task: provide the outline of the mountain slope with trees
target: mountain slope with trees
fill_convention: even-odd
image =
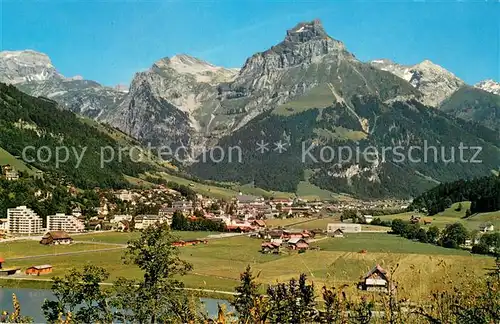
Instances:
[[[441,212],[450,207],[452,203],[464,201],[471,201],[471,205],[470,212],[472,213],[496,211],[500,209],[500,176],[492,176],[469,180],[459,180],[454,182],[444,183],[439,185],[416,198],[409,207],[410,210],[425,210],[431,215]]]
[[[101,165],[101,157],[103,148],[108,147],[118,152],[119,144],[115,139],[84,122],[73,113],[59,108],[56,102],[48,99],[32,97],[21,92],[13,86],[9,86],[0,83],[0,146],[11,155],[21,159],[25,148],[32,147],[24,152],[28,161],[32,161],[29,165],[44,172],[53,174],[81,188],[106,187],[121,187],[129,185],[122,175],[135,176],[151,168],[151,165],[132,162],[128,151],[123,152],[121,161],[119,161],[117,152],[115,159]],[[57,147],[67,147],[70,153],[66,162],[62,162],[57,166],[55,153]],[[80,155],[84,152],[83,157],[80,164],[74,152]],[[65,158],[65,151],[60,149],[61,156]],[[41,150],[37,158],[37,151],[43,147],[47,148]]]

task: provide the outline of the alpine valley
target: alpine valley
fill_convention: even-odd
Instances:
[[[144,144],[167,145],[172,149],[184,146],[192,159],[183,165],[185,171],[202,178],[226,182],[251,183],[264,189],[293,192],[301,185],[361,197],[408,197],[417,195],[441,182],[487,175],[500,167],[500,85],[491,79],[469,86],[452,73],[428,60],[411,66],[401,65],[386,59],[362,62],[346,49],[345,45],[327,34],[319,20],[301,23],[287,31],[283,41],[267,50],[250,56],[241,69],[219,67],[185,54],[158,60],[148,70],[136,73],[128,90],[118,87],[107,87],[80,77],[65,77],[57,71],[47,55],[29,50],[0,52],[0,82],[11,84],[30,95],[46,97],[59,103],[60,107],[116,128]],[[413,150],[413,158],[422,162],[397,161],[393,150],[375,158],[363,155],[349,158],[345,150],[337,155],[338,147],[352,148],[351,152],[360,152],[370,146],[379,148],[400,147],[406,152],[413,147],[428,148],[434,146],[436,150]],[[240,147],[242,162],[226,158],[217,163],[213,161],[196,162],[195,157],[216,145],[222,148]],[[466,161],[481,161],[481,163],[459,162],[459,156]],[[268,145],[257,151],[260,141]],[[458,147],[468,147],[461,156]]]

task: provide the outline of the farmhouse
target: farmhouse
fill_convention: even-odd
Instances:
[[[259,228],[265,228],[266,226],[266,224],[264,220],[253,220],[251,223],[252,226]]]
[[[482,224],[479,226],[479,230],[484,233],[489,232],[495,231],[494,230],[494,226],[493,224],[488,222],[489,223]]]
[[[50,265],[46,264],[47,265],[42,265],[32,266],[26,269],[25,273],[28,275],[35,275],[40,276],[38,275],[44,274],[51,273],[53,269],[54,268]]]
[[[293,250],[305,250],[309,248],[309,244],[305,239],[296,237],[298,238],[292,238],[287,241],[288,247]]]
[[[50,231],[45,234],[42,238],[40,242],[40,244],[47,245],[49,245],[72,244],[73,240],[66,232],[62,231]]]
[[[380,291],[384,292],[388,291],[389,287],[389,281],[387,276],[387,272],[378,264],[372,268],[363,278],[362,282],[359,283],[358,288],[363,290],[370,291]]]
[[[338,238],[343,238],[344,236],[344,232],[340,229],[336,229],[338,230],[335,230],[332,234],[333,237]]]
[[[361,225],[359,224],[345,223],[331,223],[327,225],[327,235],[332,236],[334,232],[338,229],[342,230],[343,233],[357,233],[361,232]]]
[[[261,252],[264,253],[272,253],[276,254],[280,252],[281,244],[280,242],[263,242],[261,245]]]

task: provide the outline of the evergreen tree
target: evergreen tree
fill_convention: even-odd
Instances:
[[[233,306],[239,315],[239,323],[250,323],[252,318],[252,310],[255,306],[257,300],[259,296],[258,289],[260,285],[255,282],[255,278],[252,274],[250,265],[248,265],[245,271],[240,274],[240,285],[235,289],[238,294],[232,303]]]

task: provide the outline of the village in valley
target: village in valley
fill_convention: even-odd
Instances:
[[[78,267],[89,262],[116,270],[116,275],[138,276],[138,268],[132,271],[122,264],[120,256],[128,241],[137,237],[141,231],[155,224],[167,223],[179,239],[171,244],[180,248],[181,254],[194,264],[194,273],[187,276],[187,287],[221,291],[230,291],[237,282],[239,274],[247,263],[263,273],[260,280],[264,283],[293,276],[301,272],[307,273],[318,282],[347,284],[358,290],[385,291],[389,288],[389,272],[395,267],[420,270],[437,276],[442,270],[435,269],[443,258],[452,264],[466,264],[475,268],[488,264],[492,259],[474,256],[474,263],[466,262],[472,257],[468,251],[474,243],[469,239],[456,251],[391,234],[390,220],[400,218],[413,225],[428,228],[434,224],[445,227],[438,217],[429,217],[422,213],[406,212],[409,202],[400,200],[365,201],[353,199],[333,200],[310,200],[295,196],[285,197],[268,197],[239,193],[227,199],[215,198],[197,193],[188,186],[175,190],[162,183],[145,188],[125,189],[120,190],[98,189],[99,205],[93,208],[90,217],[86,206],[76,206],[68,213],[56,213],[43,218],[26,205],[6,209],[7,218],[0,219],[0,279],[36,280],[41,276],[47,278],[63,274],[71,267]],[[494,223],[469,223],[478,241],[481,234],[495,231]],[[13,168],[3,167],[3,177],[9,181],[19,181]],[[403,284],[411,291],[421,284],[411,279]],[[405,280],[407,275],[404,270],[399,269],[395,277]],[[76,196],[77,189],[68,185],[67,192]],[[430,286],[417,291],[422,295]]]

